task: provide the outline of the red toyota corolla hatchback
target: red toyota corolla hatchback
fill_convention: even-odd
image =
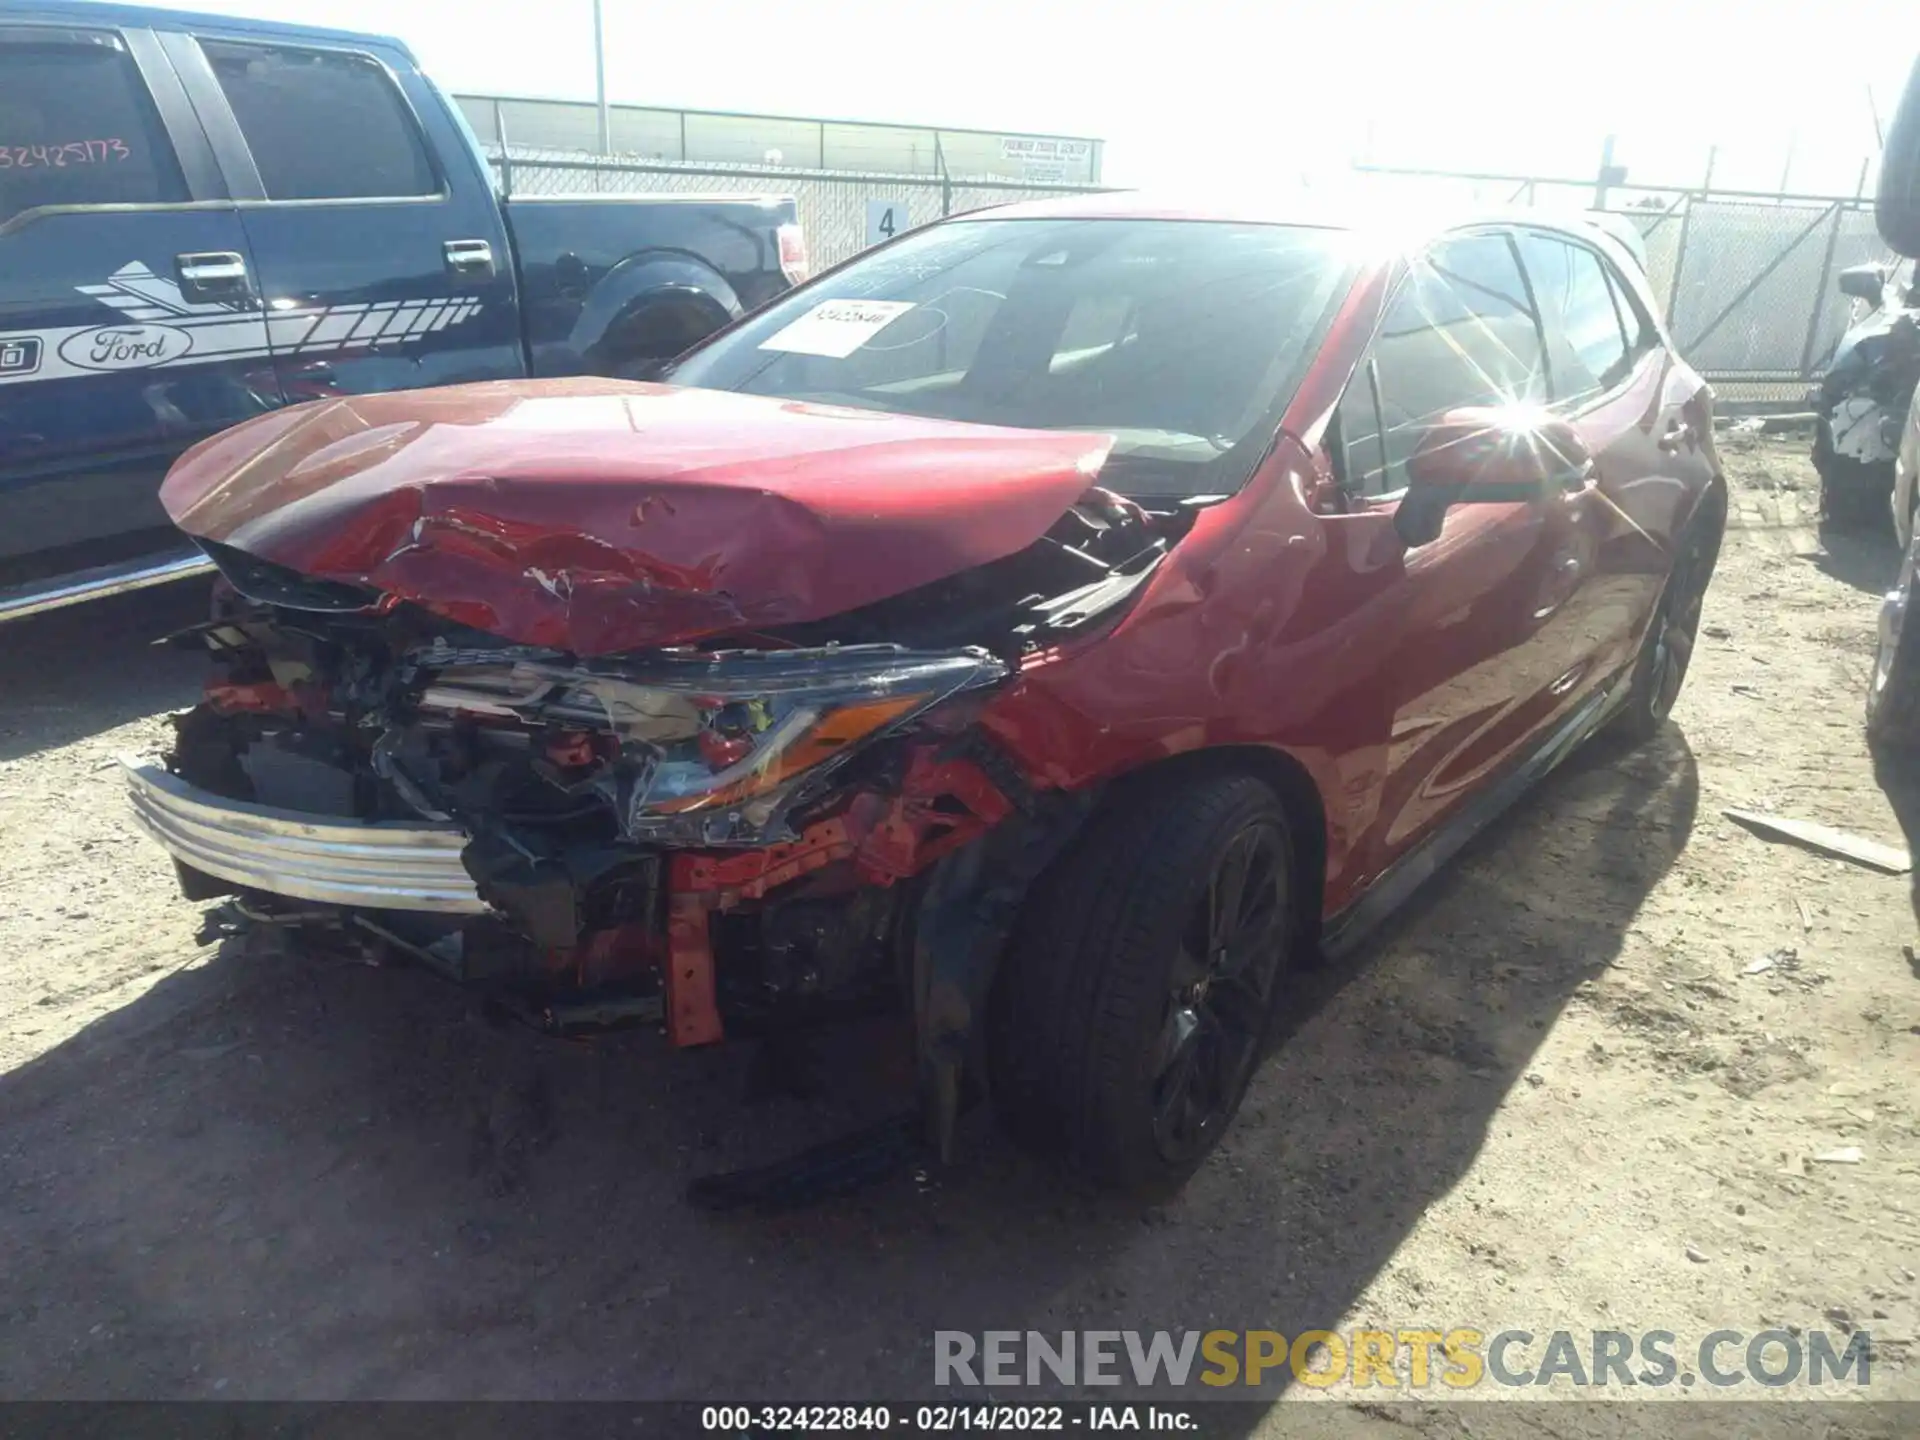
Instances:
[[[163,498],[225,575],[204,642],[213,676],[161,762],[127,762],[137,815],[176,859],[189,897],[235,896],[226,914],[429,964],[557,1033],[653,1022],[678,1046],[771,1032],[881,1006],[912,1021],[927,1137],[944,1153],[959,1109],[983,1095],[1022,1139],[1144,1193],[1184,1181],[1228,1125],[1276,1021],[1288,968],[1349,946],[1475,831],[1604,723],[1641,738],[1662,725],[1682,680],[1726,515],[1706,385],[1671,349],[1632,251],[1581,221],[1492,220],[1399,237],[1235,211],[1169,212],[1121,195],[967,215],[909,234],[831,271],[695,349],[660,386],[573,378],[324,400],[247,423],[186,456]]]

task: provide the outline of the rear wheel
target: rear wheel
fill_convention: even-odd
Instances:
[[[590,364],[592,372],[633,380],[653,380],[667,364],[729,322],[731,316],[709,296],[688,294],[667,296],[652,300],[630,315],[603,340]]]
[[[1101,1182],[1146,1196],[1166,1194],[1184,1182],[1212,1150],[1237,1110],[1266,1043],[1295,928],[1292,842],[1283,808],[1271,788],[1248,775],[1210,774],[1129,787],[1035,890],[1018,926],[997,985],[989,1037],[989,1071],[995,1106],[1008,1130],[1031,1148],[1065,1155]]]
[[[1920,743],[1920,625],[1907,625],[1914,594],[1917,541],[1909,546],[1895,585],[1883,599],[1879,616],[1877,645],[1866,709],[1867,734],[1872,745],[1894,749],[1911,749]]]
[[[1680,534],[1674,564],[1647,632],[1631,678],[1629,695],[1616,722],[1617,731],[1631,744],[1651,740],[1668,719],[1682,687],[1697,640],[1705,593],[1716,563],[1727,517],[1725,492],[1717,487],[1710,491]]]
[[[1920,485],[1912,475],[1902,475],[1903,465],[1896,460],[1892,511],[1896,512],[1894,516],[1896,538],[1903,547],[1910,546],[1917,533],[1920,533]],[[1903,516],[1897,513],[1903,495],[1905,508]]]

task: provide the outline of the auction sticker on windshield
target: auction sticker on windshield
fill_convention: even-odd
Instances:
[[[916,307],[912,302],[839,299],[825,301],[760,343],[758,349],[845,359],[902,314]]]

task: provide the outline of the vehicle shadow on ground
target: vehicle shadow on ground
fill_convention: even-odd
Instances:
[[[204,672],[204,657],[158,645],[157,639],[205,619],[209,612],[208,585],[190,580],[56,611],[0,626],[0,693],[8,698],[0,714],[0,762],[19,759],[79,740],[163,709],[188,705],[196,698]]]
[[[1818,533],[1823,551],[1812,559],[1815,566],[1826,574],[1868,594],[1880,595],[1892,588],[1898,576],[1902,556],[1890,528],[1884,525],[1871,531],[1840,530],[1823,525]]]
[[[463,995],[429,978],[230,944],[0,1080],[0,1250],[13,1255],[0,1317],[0,1395],[85,1396],[910,1399],[934,1394],[934,1331],[1300,1329],[1335,1326],[1385,1268],[1412,1226],[1463,1177],[1550,1025],[1582,982],[1619,957],[1640,904],[1686,842],[1698,801],[1695,762],[1673,729],[1639,753],[1579,756],[1462,856],[1356,964],[1301,977],[1289,1042],[1265,1066],[1225,1147],[1176,1200],[1148,1208],[1092,1193],[1000,1144],[979,1114],[969,1118],[961,1166],[923,1181],[909,1175],[795,1215],[712,1218],[681,1199],[693,1175],[770,1159],[896,1104],[900,1078],[848,1038],[820,1047],[819,1097],[748,1100],[749,1054],[738,1048],[674,1055],[645,1035],[574,1046],[488,1023]]]

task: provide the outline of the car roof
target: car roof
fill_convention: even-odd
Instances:
[[[1211,192],[1196,195],[1142,190],[1068,193],[1042,200],[1019,202],[956,215],[951,219],[1152,219],[1333,229],[1378,237],[1401,248],[1413,248],[1447,233],[1482,226],[1517,226],[1560,231],[1598,244],[1612,254],[1624,252],[1644,269],[1639,250],[1610,223],[1597,223],[1581,212],[1517,208],[1409,207],[1401,198],[1337,201],[1307,195],[1261,192],[1251,189],[1231,194]]]
[[[363,46],[380,46],[412,56],[407,46],[394,37],[335,28],[119,3],[104,3],[100,0],[0,0],[0,18],[92,27],[116,27],[214,30],[290,41],[304,39]]]

